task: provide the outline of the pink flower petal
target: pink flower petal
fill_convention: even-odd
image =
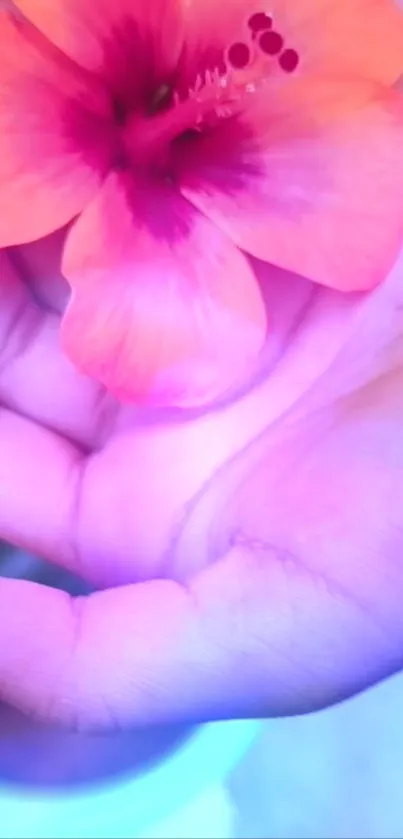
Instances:
[[[109,159],[109,139],[108,104],[96,80],[88,81],[88,75],[50,45],[29,23],[15,19],[4,11],[0,12],[0,248],[40,238],[69,222],[93,196],[100,184]]]
[[[255,276],[247,260],[222,233],[168,185],[154,186],[137,181],[122,173],[110,175],[99,194],[76,223],[67,240],[63,270],[73,289],[73,296],[62,327],[63,343],[69,355],[83,371],[96,378],[121,398],[147,403],[194,406],[213,399],[240,383],[254,368],[257,356],[264,342],[266,329],[265,312]]]
[[[166,81],[175,69],[182,45],[182,32],[180,10],[180,0],[15,0],[15,4],[48,38],[82,66],[101,76],[113,93],[122,97],[123,103],[148,94]]]
[[[360,79],[336,80],[297,78],[292,82],[272,84],[269,104],[257,102],[255,110],[244,123],[229,122],[216,132],[182,148],[177,162],[182,194],[213,221],[241,248],[259,258],[303,275],[312,280],[344,291],[369,289],[383,279],[397,257],[403,237],[403,98],[394,91]]]

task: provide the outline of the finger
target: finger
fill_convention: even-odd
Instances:
[[[69,442],[37,424],[4,409],[0,409],[0,537],[33,553],[63,564],[69,569],[75,570],[74,529],[77,493],[86,461],[82,453]]]
[[[78,729],[108,729],[179,721],[183,723],[252,716],[289,715],[321,708],[348,696],[402,668],[402,626],[379,627],[379,614],[364,613],[353,602],[305,573],[297,564],[271,553],[238,546],[218,563],[200,574],[188,589],[166,580],[100,592],[77,600],[60,591],[17,580],[0,580],[0,698],[38,719]]]
[[[113,457],[108,459],[111,468],[98,469],[98,457],[86,455],[66,439],[29,420],[4,409],[0,411],[0,538],[49,561],[79,576],[98,588],[149,578],[159,574],[171,524],[166,522],[172,508],[157,508],[158,526],[153,528],[152,516],[143,497],[141,481],[137,492],[134,488],[130,464],[133,458],[123,457],[115,463]],[[148,482],[148,498],[153,498],[151,478]],[[143,547],[151,542],[151,551]]]
[[[66,307],[70,294],[67,282],[63,277],[60,270],[62,251],[66,234],[66,227],[43,239],[18,247],[10,249],[11,259],[19,274],[29,285],[35,297],[42,306],[58,314],[62,313]]]
[[[107,435],[114,421],[118,408],[117,403],[96,383],[78,373],[63,353],[59,341],[59,318],[55,314],[41,310],[31,295],[27,286],[23,284],[5,252],[0,252],[0,403],[73,439],[85,446],[96,445]]]

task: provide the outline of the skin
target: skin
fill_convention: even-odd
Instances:
[[[62,236],[57,235],[44,242],[1,256],[2,298],[0,317],[0,537],[79,575],[97,591],[83,598],[21,579],[0,578],[0,699],[40,720],[79,730],[104,730],[164,722],[189,722],[236,717],[299,714],[331,705],[399,671],[403,664],[403,502],[403,447],[400,439],[403,416],[402,264],[398,264],[383,285],[369,296],[344,296],[311,287],[302,278],[288,277],[284,323],[274,320],[267,368],[260,384],[226,406],[197,415],[147,413],[122,405],[70,366],[59,345],[57,326],[69,292],[57,271]],[[261,278],[269,285],[274,276],[267,268]]]

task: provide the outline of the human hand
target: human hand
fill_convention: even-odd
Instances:
[[[329,705],[400,669],[402,662],[402,523],[403,448],[400,442],[403,407],[402,266],[398,265],[388,281],[369,296],[341,296],[291,276],[284,285],[266,276],[267,295],[281,295],[280,320],[273,323],[267,374],[260,385],[232,404],[204,415],[145,415],[119,405],[98,386],[77,373],[63,356],[58,343],[58,314],[64,306],[66,290],[56,271],[60,236],[2,257],[2,299],[0,326],[0,536],[78,574],[100,590],[86,598],[71,598],[66,593],[21,580],[0,579],[0,699],[42,719],[80,728],[109,728],[169,721],[193,721],[229,717],[298,713]]]

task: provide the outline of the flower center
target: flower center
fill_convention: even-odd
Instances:
[[[295,49],[285,47],[285,39],[275,28],[272,16],[263,11],[255,13],[248,21],[249,38],[231,44],[225,53],[222,68],[207,71],[198,75],[194,84],[184,97],[164,86],[157,91],[152,101],[149,114],[140,120],[137,114],[125,127],[125,145],[132,160],[138,163],[165,158],[171,143],[182,136],[194,135],[217,124],[220,120],[231,118],[242,112],[248,99],[264,86],[276,67],[285,73],[292,73],[297,69],[300,59]]]

